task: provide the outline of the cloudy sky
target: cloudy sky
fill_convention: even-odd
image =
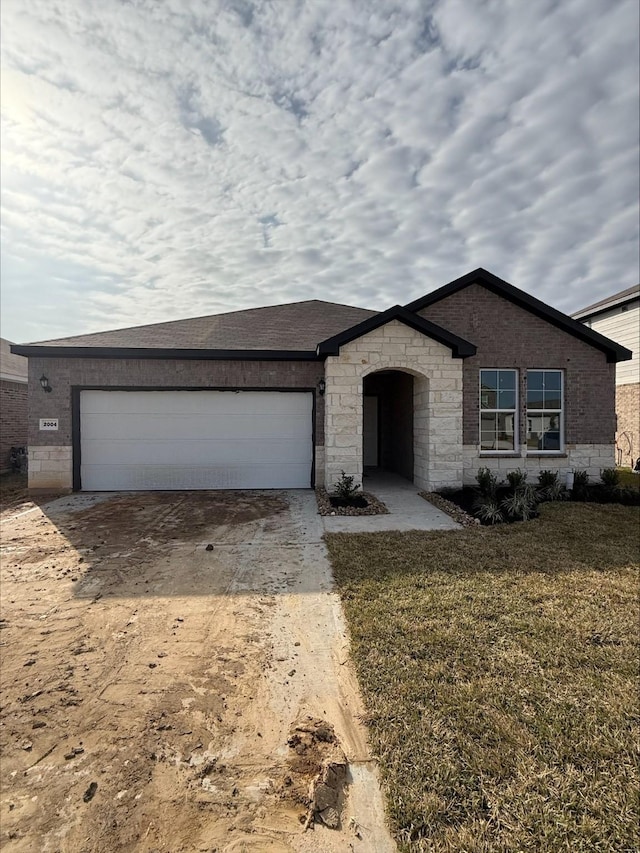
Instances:
[[[216,0],[2,0],[2,335],[19,342],[312,298],[381,309],[413,299],[480,265],[568,313],[638,281],[638,0]]]

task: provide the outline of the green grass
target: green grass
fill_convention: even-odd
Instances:
[[[634,487],[640,490],[640,474],[635,473],[629,468],[619,468],[617,469],[619,476],[619,485],[626,487]]]
[[[536,521],[499,527],[437,533],[332,534],[327,541],[352,638],[352,651],[365,701],[372,746],[379,760],[393,829],[403,851],[554,851],[637,851],[640,847],[638,784],[638,538],[640,516],[637,508],[588,504],[546,504]]]

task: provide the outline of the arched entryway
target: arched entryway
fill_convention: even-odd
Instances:
[[[453,356],[450,347],[426,336],[411,326],[394,319],[384,325],[340,346],[339,354],[327,356],[325,363],[325,446],[324,461],[325,483],[330,489],[346,471],[360,482],[364,472],[364,433],[367,428],[367,459],[399,471],[421,489],[432,490],[448,486],[458,486],[462,481],[462,360]],[[379,426],[372,427],[371,417],[364,417],[365,404],[369,413],[375,409],[370,397],[377,397]],[[377,434],[378,446],[372,449],[368,437]],[[385,418],[391,421],[392,429],[384,432]]]
[[[376,471],[393,472],[413,482],[414,476],[414,417],[415,379],[411,373],[396,369],[385,369],[368,374],[363,381],[363,468],[365,473]]]

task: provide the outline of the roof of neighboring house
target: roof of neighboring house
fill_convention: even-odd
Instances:
[[[582,323],[555,309],[482,268],[479,268],[445,285],[406,305],[407,310],[417,312],[473,284],[482,286],[577,338],[582,340],[605,353],[608,361],[614,362],[632,359],[631,351],[589,328]]]
[[[604,299],[579,310],[571,315],[574,319],[584,321],[589,318],[598,314],[603,313],[615,307],[620,307],[633,301],[640,299],[640,284],[639,284],[623,290]]]
[[[394,318],[451,347],[455,357],[465,357],[475,352],[474,345],[421,317],[416,312],[472,284],[479,284],[604,352],[610,362],[630,359],[633,354],[629,350],[484,270],[478,269],[403,307],[397,305],[383,313],[320,300],[312,300],[129,328],[13,346],[11,351],[20,355],[49,357],[225,359],[280,360],[315,360],[334,353],[344,344]]]
[[[28,378],[28,363],[27,359],[20,355],[15,354],[11,352],[11,342],[3,338],[0,338],[0,379],[18,382],[26,383]]]

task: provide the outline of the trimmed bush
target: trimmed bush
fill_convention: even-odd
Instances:
[[[586,470],[576,470],[574,473],[574,483],[572,493],[572,499],[579,501],[583,501],[587,499],[589,487],[589,476]]]
[[[351,475],[347,475],[343,469],[340,478],[336,483],[333,490],[336,498],[347,503],[351,502],[356,498],[356,494],[360,487],[359,483],[354,485],[355,477]]]
[[[510,487],[515,490],[522,487],[526,484],[528,473],[519,468],[514,471],[507,473],[506,477]]]
[[[603,484],[607,489],[613,489],[617,487],[619,483],[619,472],[614,468],[605,468],[600,471],[600,477]]]
[[[538,488],[540,499],[546,501],[553,501],[566,499],[568,496],[564,484],[560,481],[558,472],[553,470],[546,469],[540,471],[538,478]]]
[[[489,468],[484,467],[479,469],[476,476],[476,480],[480,494],[485,497],[494,498],[498,488],[498,481],[496,476],[491,472]]]

